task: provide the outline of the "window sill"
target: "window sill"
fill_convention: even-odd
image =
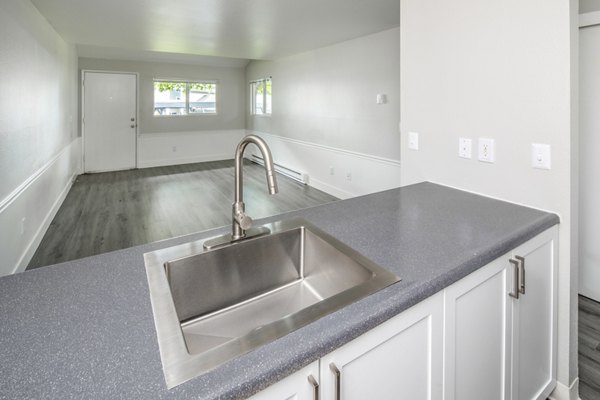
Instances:
[[[196,114],[176,115],[154,115],[151,117],[156,118],[173,118],[200,117],[214,117],[220,115],[217,113],[196,113]]]

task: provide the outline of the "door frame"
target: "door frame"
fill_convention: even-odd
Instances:
[[[593,267],[582,261],[584,257],[579,255],[579,273],[577,294],[587,297],[595,301],[600,301],[600,292],[589,288],[591,286],[582,284],[584,275],[595,275],[591,273],[586,274],[585,271],[593,270]],[[578,52],[578,61],[581,65],[582,60],[581,43],[581,39],[582,31],[591,28],[597,28],[600,23],[600,11],[579,14],[579,26],[578,33],[579,37]],[[579,239],[578,248],[580,255],[583,249],[583,236],[581,222],[578,228]],[[580,140],[579,138],[579,149],[581,149],[581,138],[582,134],[581,121],[581,111],[582,107],[580,105],[578,119]],[[579,220],[583,216],[581,204],[583,198],[580,187],[579,194]],[[581,77],[581,67],[578,71],[579,84],[580,88],[583,84]],[[578,92],[578,101],[582,104],[581,95],[581,91]],[[578,177],[581,181],[581,171]],[[579,153],[579,160],[581,160],[581,156]]]
[[[85,73],[92,73],[116,74],[129,75],[134,75],[135,77],[136,86],[135,101],[136,101],[135,112],[136,123],[135,130],[135,164],[134,168],[138,170],[138,166],[139,130],[139,72],[122,71],[94,70],[90,69],[81,69],[81,116],[80,120],[82,137],[81,144],[81,159],[83,172],[86,173],[85,160],[85,83]]]

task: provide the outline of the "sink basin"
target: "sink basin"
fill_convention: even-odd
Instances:
[[[203,249],[203,240],[148,253],[144,255],[161,357],[167,386],[171,388],[205,372],[233,358],[285,335],[292,331],[398,281],[398,277],[383,269],[331,236],[304,220],[297,218],[264,225],[270,230],[269,234],[207,251]]]

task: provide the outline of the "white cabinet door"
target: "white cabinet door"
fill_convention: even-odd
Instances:
[[[321,359],[321,380],[322,386],[321,395],[323,400],[356,400],[375,399],[380,400],[409,399],[413,400],[442,398],[443,322],[443,293],[438,293],[336,350]],[[333,366],[339,370],[339,377],[333,372]]]
[[[317,386],[316,390],[318,390],[319,368],[319,361],[315,361],[302,369],[289,376],[251,397],[250,400],[318,400],[318,396],[315,392],[315,386]]]
[[[524,293],[520,293],[518,299],[512,299],[513,317],[512,373],[512,400],[546,399],[555,385],[556,377],[556,350],[557,316],[556,305],[557,291],[556,272],[557,242],[557,228],[553,227],[514,250],[513,257],[519,256],[524,259]]]
[[[509,364],[508,360],[507,337],[509,333],[509,302],[507,298],[507,278],[506,257],[497,260],[478,270],[447,288],[445,292],[445,359],[444,364],[445,400],[470,400],[493,399],[506,400],[510,382],[507,378]]]

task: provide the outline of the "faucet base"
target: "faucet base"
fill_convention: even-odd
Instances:
[[[233,239],[232,234],[227,234],[208,239],[203,243],[204,250],[209,250],[213,249],[234,243],[246,240],[251,238],[265,235],[270,233],[269,229],[265,227],[257,227],[255,228],[251,228],[245,231],[245,236],[238,239]]]

